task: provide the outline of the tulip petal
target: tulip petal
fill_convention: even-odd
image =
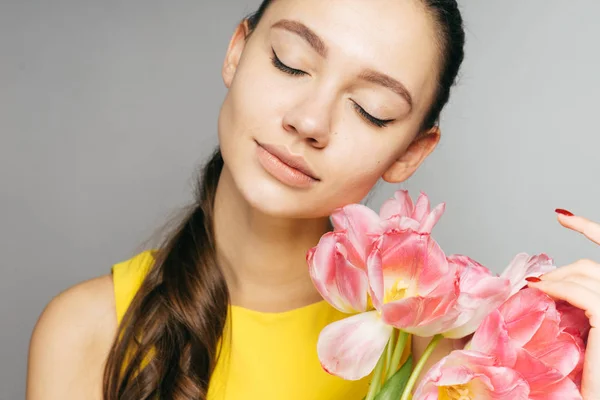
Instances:
[[[439,220],[443,214],[445,210],[445,203],[442,203],[435,208],[422,220],[418,231],[422,233],[430,233]]]
[[[390,218],[394,216],[399,216],[408,217],[412,218],[414,207],[413,203],[408,191],[404,190],[399,190],[394,193],[394,198],[385,201],[381,207],[379,214],[381,219],[385,220]]]
[[[366,271],[353,265],[347,258],[344,247],[338,241],[339,234],[333,232],[327,232],[321,239],[318,245],[309,251],[307,255],[310,276],[317,290],[326,301],[341,312],[350,313],[366,311],[367,305],[367,296],[369,288]]]
[[[447,331],[452,323],[445,318],[445,316],[455,303],[456,297],[451,293],[445,296],[435,297],[425,297],[415,296],[392,302],[385,303],[382,308],[382,319],[385,323],[412,334],[425,337],[432,336]]]
[[[545,254],[542,254],[531,256],[525,253],[521,253],[516,255],[509,265],[503,272],[501,276],[509,279],[511,283],[511,295],[514,294],[525,286],[526,286],[527,282],[524,278],[531,277],[538,277],[555,269],[553,260]]]
[[[323,367],[327,372],[347,380],[358,380],[370,374],[380,358],[392,332],[393,328],[383,323],[375,311],[355,315],[330,324],[321,331],[317,345],[318,357]]]
[[[517,358],[514,367],[514,369],[518,371],[529,384],[532,391],[536,391],[549,386],[559,381],[565,377],[557,370],[550,367],[534,357],[528,351],[521,349],[517,349]]]
[[[452,326],[447,314],[455,303],[458,295],[458,280],[455,267],[449,265],[443,252],[436,242],[427,234],[422,234],[412,231],[393,231],[385,232],[375,243],[367,262],[370,291],[374,306],[382,312],[382,317],[385,322],[408,332],[423,336],[430,336],[445,331]]]
[[[417,294],[424,296],[434,293],[445,293],[453,289],[455,277],[447,279],[454,274],[456,270],[450,267],[442,250],[435,240],[429,235],[408,230],[406,231],[395,231],[385,232],[379,245],[381,250],[382,266],[384,277],[384,290],[386,294],[400,282],[408,285],[405,292],[408,296]]]
[[[468,346],[470,350],[481,352],[487,354],[494,355],[499,362],[505,366],[512,367],[516,361],[517,355],[516,349],[510,339],[506,325],[499,310],[493,310],[484,320],[475,332],[471,341]]]
[[[430,211],[430,202],[428,196],[422,192],[421,192],[417,200],[413,213],[412,218],[418,221],[422,221],[425,217]]]
[[[399,230],[405,231],[406,230],[410,230],[418,232],[420,227],[420,223],[412,218],[403,216],[396,215],[389,218],[381,221],[382,231]]]
[[[457,398],[447,396],[451,393],[455,396],[460,395],[467,399],[520,400],[528,400],[529,387],[517,372],[509,368],[496,365],[494,357],[482,353],[466,351],[454,351],[431,368],[422,380],[415,393],[415,399],[438,399]]]
[[[380,237],[375,243],[367,260],[367,273],[369,285],[369,293],[374,306],[377,310],[381,310],[384,299],[384,278],[381,250],[381,245],[384,237]]]
[[[499,309],[506,324],[509,335],[514,342],[516,346],[521,347],[528,343],[537,332],[548,317],[548,310],[554,308],[554,303],[552,299],[541,291],[532,288],[528,288],[518,292],[506,301]]]
[[[473,260],[465,256],[455,255],[448,257],[448,262],[457,266],[459,273],[459,282],[460,292],[455,309],[455,317],[454,328],[443,334],[448,338],[462,338],[474,332],[488,314],[500,306],[508,297],[510,290],[510,283],[508,279],[495,276],[485,267]]]
[[[380,226],[380,218],[378,214],[368,207],[358,204],[351,204],[339,209],[337,209],[332,213],[331,218],[335,231],[345,231],[351,244],[358,252],[363,260],[366,260],[369,248],[373,240],[371,235],[383,232]]]
[[[556,302],[556,308],[560,315],[560,328],[578,336],[586,343],[590,327],[589,319],[586,314],[585,311],[574,306],[565,301],[561,300]]]
[[[458,287],[454,287],[457,279],[447,279],[449,275],[455,277],[455,268],[450,268],[443,252],[437,243],[426,234],[422,234],[412,231],[392,231],[384,233],[374,244],[371,253],[367,260],[367,270],[373,303],[380,311],[385,300],[390,301],[418,295],[435,297],[437,292],[445,296],[449,293],[453,293],[456,299]]]
[[[564,376],[568,376],[579,366],[583,364],[583,355],[582,349],[574,336],[566,332],[562,332],[556,336],[545,337],[545,340],[533,346],[529,343],[525,348],[533,356],[545,364],[557,370]]]
[[[545,387],[541,390],[531,391],[529,399],[534,400],[583,400],[583,397],[574,382],[567,378],[565,378],[549,386]]]

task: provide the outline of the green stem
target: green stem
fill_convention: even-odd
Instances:
[[[390,379],[398,369],[406,344],[409,334],[403,331],[399,331],[397,343],[396,343],[392,357],[392,359],[387,371],[386,380]]]
[[[392,354],[394,349],[394,345],[396,341],[396,337],[397,329],[393,329],[387,348],[386,359],[386,367],[387,375],[389,375],[389,371],[391,367]],[[387,381],[387,377],[386,375],[386,379]]]
[[[381,384],[381,378],[386,358],[386,350],[384,350],[375,368],[372,380],[370,384],[369,390],[365,400],[373,400],[378,392]],[[392,344],[389,341],[386,348]]]
[[[408,400],[412,398],[412,391],[415,384],[421,372],[424,367],[426,362],[431,355],[433,351],[437,345],[444,336],[438,334],[433,337],[419,360],[412,373],[407,383],[406,387],[400,400]]]

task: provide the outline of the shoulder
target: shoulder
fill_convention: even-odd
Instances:
[[[109,274],[77,284],[64,291],[51,300],[40,316],[32,334],[29,353],[27,395],[27,400],[50,399],[101,398],[100,393],[104,364],[117,331],[117,322],[114,293],[113,277]]]

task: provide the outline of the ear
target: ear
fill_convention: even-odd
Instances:
[[[399,183],[408,179],[418,168],[426,158],[436,148],[442,134],[437,126],[424,133],[419,134],[415,140],[410,144],[408,148],[390,167],[381,177],[388,183]]]
[[[241,58],[244,49],[246,44],[246,40],[250,31],[247,20],[245,18],[237,27],[230,41],[222,69],[222,76],[226,87],[230,88]]]

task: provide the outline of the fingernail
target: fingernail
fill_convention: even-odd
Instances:
[[[560,209],[558,209],[555,210],[556,213],[567,216],[574,216],[574,214],[567,210],[558,208]]]
[[[541,282],[541,279],[537,277],[528,277],[524,279],[526,280],[526,281],[534,283]]]

